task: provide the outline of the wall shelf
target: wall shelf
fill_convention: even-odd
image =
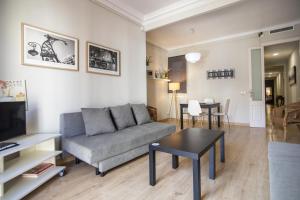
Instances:
[[[154,80],[164,80],[162,81],[170,82],[170,79],[160,78],[149,78],[147,79]]]

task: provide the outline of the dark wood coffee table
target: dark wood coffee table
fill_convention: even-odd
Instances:
[[[215,156],[216,148],[216,143],[220,138],[220,158],[221,162],[225,162],[225,148],[224,131],[213,130],[197,128],[189,128],[165,137],[155,143],[149,144],[149,165],[150,185],[154,186],[156,183],[156,179],[155,152],[158,151],[164,152],[172,154],[172,165],[173,169],[178,168],[178,156],[182,156],[184,157],[191,158],[193,162],[193,194],[194,200],[197,200],[201,199],[201,183],[200,174],[201,170],[200,159],[202,155],[209,151],[209,179],[215,179],[216,169],[215,164],[216,160]]]

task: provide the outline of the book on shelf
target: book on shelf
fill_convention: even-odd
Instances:
[[[54,164],[50,163],[42,163],[37,166],[29,170],[22,175],[23,177],[32,178],[36,178],[38,177],[45,172],[51,168],[55,167],[54,166]]]

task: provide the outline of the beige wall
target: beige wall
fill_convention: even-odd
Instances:
[[[27,113],[29,132],[57,132],[59,125],[59,115],[64,112],[70,112],[79,111],[81,107],[97,107],[110,106],[132,102],[146,102],[146,79],[145,70],[146,44],[145,33],[141,31],[139,26],[87,0],[0,0],[0,7],[0,79],[9,80],[16,80],[23,79],[27,80],[29,105],[29,110]],[[79,39],[79,58],[80,72],[74,72],[23,66],[20,64],[21,40],[21,22],[23,22],[75,37]],[[106,76],[86,73],[86,41],[90,41],[110,47],[121,51],[121,77]]]
[[[158,119],[160,120],[168,118],[169,106],[168,95],[167,91],[168,87],[168,82],[167,82],[163,80],[157,80],[147,78],[147,104],[156,108],[157,108]],[[146,48],[146,54],[151,57],[151,62],[147,69],[156,71],[163,70],[167,70],[168,68],[168,52],[165,50],[149,43],[147,43]]]
[[[288,64],[288,71],[287,76],[290,70],[291,70],[293,66],[296,66],[297,77],[296,80],[296,84],[291,86],[288,83],[288,102],[291,103],[295,102],[300,101],[300,71],[299,73],[300,67],[300,60],[299,55],[300,57],[299,50],[299,44],[297,47],[292,53],[289,59]]]
[[[195,64],[188,63],[187,68],[187,94],[179,94],[179,102],[185,102],[189,99],[196,99],[201,100],[207,97],[215,98],[213,99],[224,103],[225,99],[229,97],[231,99],[231,103],[229,111],[231,121],[237,123],[249,123],[249,68],[249,59],[248,54],[249,48],[280,42],[285,42],[286,39],[299,37],[299,27],[293,32],[288,32],[271,36],[265,35],[263,39],[259,39],[255,36],[221,41],[174,50],[168,52],[168,57],[172,56],[183,55],[192,51],[199,51],[202,55],[201,61]],[[235,68],[236,75],[235,79],[230,80],[207,80],[206,75],[206,71],[210,69],[217,69],[225,67],[230,67]],[[278,77],[276,82],[277,86],[276,94],[281,94],[287,97],[289,87],[286,76],[285,76],[288,63],[282,63],[284,69],[280,71],[280,76]],[[290,63],[298,61],[293,57]],[[158,109],[161,109],[161,105],[157,104]],[[166,101],[165,97],[161,102]],[[298,97],[299,99],[300,92],[298,92]],[[174,112],[171,116],[175,117]],[[297,75],[299,78],[299,69]],[[297,84],[300,84],[299,80]],[[163,92],[165,90],[159,90]],[[170,96],[168,100],[170,102]]]

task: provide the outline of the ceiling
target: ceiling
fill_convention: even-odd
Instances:
[[[181,0],[121,0],[119,1],[130,6],[136,10],[140,12],[144,15],[145,15],[149,14],[157,10],[175,3],[179,2]]]
[[[281,72],[269,72],[265,73],[265,77],[266,81],[267,79],[271,79],[271,80],[276,78],[280,73]]]
[[[272,65],[276,65],[286,63],[288,60],[293,51],[299,46],[299,41],[294,41],[296,42],[291,42],[280,44],[268,46],[265,47],[264,51],[265,65],[271,67]],[[277,56],[272,55],[275,53],[279,53],[278,54]]]
[[[284,26],[287,24],[300,24],[300,0],[244,0],[237,3],[209,12],[182,20],[147,32],[147,41],[168,50],[176,49],[195,45],[221,39],[253,34],[257,35],[257,33],[263,30],[269,30],[270,28],[275,26],[279,27]]]
[[[90,0],[100,6],[108,9],[115,13],[132,21],[140,25],[142,30],[149,31],[166,25],[172,23],[194,16],[205,13],[228,6],[232,5],[243,0]]]

